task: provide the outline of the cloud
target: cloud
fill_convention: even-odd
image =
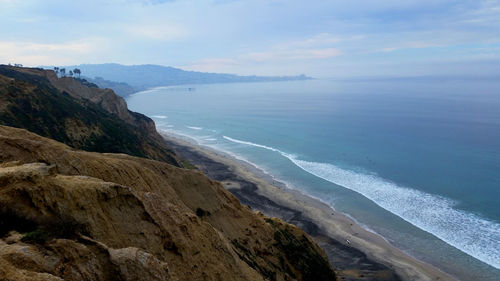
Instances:
[[[385,47],[378,50],[376,51],[383,52],[389,52],[401,50],[406,49],[419,49],[428,48],[443,47],[446,45],[427,42],[421,42],[415,41],[417,42],[409,42],[400,44],[396,46],[389,47]]]
[[[333,35],[329,33],[321,33],[302,40],[294,41],[287,43],[289,46],[306,47],[322,45],[328,45],[342,41],[342,38]]]
[[[305,1],[297,0],[99,0],[77,1],[49,0],[0,0],[0,24],[3,28],[0,43],[0,59],[4,62],[16,62],[33,65],[42,64],[60,64],[114,62],[128,64],[149,63],[180,66],[205,71],[247,73],[251,71],[258,74],[306,73],[313,76],[325,76],[336,71],[349,74],[373,72],[379,74],[380,64],[401,65],[420,62],[432,65],[438,60],[463,60],[475,57],[488,57],[498,55],[498,49],[493,47],[500,45],[500,0],[356,0]]]
[[[214,72],[218,71],[243,73],[242,68],[249,65],[260,68],[261,70],[273,65],[289,65],[296,62],[313,64],[317,60],[329,59],[343,54],[339,48],[334,47],[335,43],[339,43],[342,39],[331,34],[325,33],[321,33],[313,36],[298,40],[290,40],[269,46],[261,51],[248,51],[236,54],[229,57],[222,57],[202,59],[191,64],[184,65],[185,68],[199,71]]]
[[[462,11],[460,23],[463,23],[469,25],[478,25],[495,26],[500,24],[500,1],[496,0],[483,0],[478,3],[478,8],[471,10]]]
[[[343,40],[339,37],[328,33],[321,33],[313,36],[298,40],[287,41],[276,44],[267,48],[269,50],[248,53],[239,55],[239,58],[242,59],[260,62],[267,61],[275,61],[305,60],[324,59],[341,55],[342,53],[339,49],[335,47],[335,44]]]
[[[208,59],[203,59],[195,63],[188,65],[184,66],[183,68],[200,71],[205,72],[233,72],[235,68],[239,67],[243,64],[241,62],[235,59],[225,58],[210,58]]]
[[[20,2],[20,0],[0,0],[0,4],[15,4],[16,2]]]
[[[257,52],[245,54],[241,55],[240,58],[258,62],[271,62],[294,60],[324,59],[333,57],[341,55],[342,53],[339,49],[335,48],[324,48],[320,49],[295,49],[279,50],[275,50],[264,52]]]
[[[135,37],[143,38],[147,39],[167,41],[172,40],[179,39],[187,36],[188,32],[186,28],[167,23],[158,23],[154,24],[146,23],[148,24],[126,25],[122,26],[122,30],[127,33]]]
[[[172,2],[176,0],[141,0],[143,1],[139,1],[141,2],[149,4],[161,4],[167,2]]]
[[[77,57],[86,54],[93,53],[98,49],[97,40],[93,39],[86,39],[88,40],[83,40],[61,43],[43,43],[24,41],[0,41],[0,61],[4,63],[12,62],[13,63],[20,63],[33,66],[40,65],[69,64],[77,61]]]

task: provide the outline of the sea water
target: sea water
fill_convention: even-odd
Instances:
[[[380,234],[397,247],[452,274],[471,280],[500,280],[500,82],[493,79],[420,78],[416,79],[374,79],[342,80],[324,79],[284,82],[194,85],[157,88],[131,95],[127,100],[130,109],[146,114],[155,120],[158,129],[191,137],[201,144],[227,151],[256,165],[293,188],[315,197],[349,215],[368,228]]]

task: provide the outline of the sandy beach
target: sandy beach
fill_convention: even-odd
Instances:
[[[392,245],[379,235],[365,229],[350,218],[318,200],[286,187],[283,183],[276,181],[271,177],[249,163],[237,159],[225,153],[211,148],[198,145],[178,136],[163,133],[163,137],[174,148],[175,152],[213,179],[219,181],[243,203],[269,216],[277,217],[300,227],[313,237],[320,246],[325,250],[333,267],[337,270],[340,280],[458,280],[433,266],[418,260]]]

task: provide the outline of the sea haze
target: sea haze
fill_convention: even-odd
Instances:
[[[182,91],[188,87],[164,87],[134,94],[126,100],[132,110],[144,113],[155,120],[159,129],[188,136],[205,145],[224,150],[255,164],[276,178],[285,182],[292,188],[298,189],[327,203],[350,216],[404,250],[451,273],[480,280],[493,280],[500,275],[500,93],[500,82],[493,79],[420,79],[355,80],[313,80],[285,82],[195,85],[188,91]]]

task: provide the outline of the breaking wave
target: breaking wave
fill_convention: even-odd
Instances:
[[[500,224],[482,218],[474,214],[453,208],[457,203],[452,200],[399,185],[375,175],[356,172],[341,168],[333,164],[307,161],[301,160],[293,154],[286,153],[276,148],[264,145],[222,136],[227,140],[232,142],[264,149],[278,153],[289,160],[303,170],[315,176],[357,192],[383,208],[400,217],[411,224],[436,236],[447,243],[464,252],[500,270],[500,249],[499,245],[500,237]]]
[[[195,130],[202,130],[203,128],[202,127],[190,126],[186,126],[187,128]]]

